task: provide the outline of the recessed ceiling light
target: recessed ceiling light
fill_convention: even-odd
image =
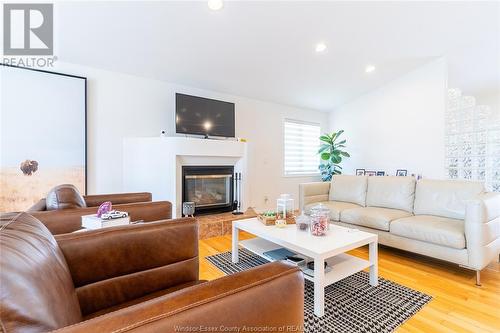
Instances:
[[[366,66],[365,71],[366,73],[370,73],[374,71],[375,71],[376,67],[375,69],[375,66],[371,65],[367,65],[369,66]]]
[[[325,43],[321,42],[321,43],[316,44],[315,49],[316,52],[320,53],[325,51],[327,47]]]
[[[222,9],[224,4],[223,5],[223,0],[208,0],[208,6],[210,10],[216,11]]]

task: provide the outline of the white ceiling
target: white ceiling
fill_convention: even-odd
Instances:
[[[55,7],[55,51],[60,61],[80,64],[183,84],[201,88],[319,110],[330,110],[405,73],[438,57],[448,56],[451,85],[471,94],[499,90],[500,78],[500,3],[458,2],[286,2],[263,1],[247,2],[226,1],[223,9],[216,12],[208,10],[206,1],[192,2],[77,2],[57,3]],[[315,54],[314,45],[322,40],[329,47],[325,53]],[[368,63],[376,66],[376,71],[368,75],[363,71]]]

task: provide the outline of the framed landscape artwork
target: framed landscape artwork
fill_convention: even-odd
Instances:
[[[0,192],[0,212],[23,211],[45,196],[50,189],[56,185],[68,183],[76,186],[82,194],[86,194],[86,78],[64,74],[0,65],[0,72]]]

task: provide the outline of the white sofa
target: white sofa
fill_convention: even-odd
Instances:
[[[500,245],[500,193],[485,192],[483,184],[479,182],[451,180],[421,180],[416,182],[414,177],[378,177],[339,175],[333,177],[332,182],[300,183],[300,207],[307,215],[313,206],[322,203],[330,208],[330,218],[332,223],[378,234],[381,244],[452,262],[476,271],[476,284],[480,285],[480,271],[491,262],[499,259]]]

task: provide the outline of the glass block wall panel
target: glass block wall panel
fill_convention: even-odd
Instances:
[[[445,161],[446,175],[451,179],[466,179],[484,181],[488,190],[500,192],[500,113],[491,111],[490,107],[476,104],[475,98],[471,96],[463,96],[459,89],[449,89],[448,94],[447,111],[445,115]]]
[[[486,181],[492,191],[500,192],[500,110],[496,110],[496,112],[491,115],[489,119],[489,123],[486,140],[487,144],[486,151],[487,149],[486,172]]]

